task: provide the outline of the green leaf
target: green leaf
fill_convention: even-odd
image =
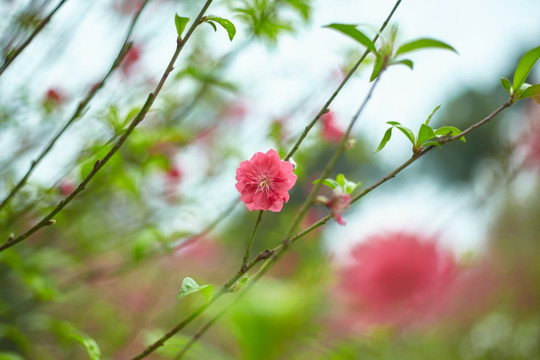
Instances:
[[[227,32],[228,34],[229,39],[232,41],[236,33],[236,29],[233,23],[227,19],[221,17],[209,15],[208,17],[207,15],[207,20],[212,26],[211,22],[215,22],[222,26]],[[215,30],[215,24],[213,27],[214,27]]]
[[[238,291],[245,287],[249,279],[249,277],[245,276],[244,277],[237,281],[233,287],[232,289],[233,293],[234,291]]]
[[[415,138],[414,134],[411,129],[408,128],[401,125],[396,125],[395,127],[401,131],[410,141],[414,146],[415,144]]]
[[[393,61],[389,64],[392,65],[404,65],[408,67],[412,70],[413,70],[414,66],[413,62],[409,59],[403,59],[401,60]]]
[[[437,48],[446,49],[457,53],[457,51],[451,46],[441,41],[435,39],[427,38],[423,38],[415,40],[405,43],[399,47],[395,55],[403,54],[409,52],[427,48]]]
[[[438,136],[445,136],[450,134],[451,136],[455,136],[461,133],[461,130],[455,127],[451,126],[444,126],[442,127],[434,130],[434,133]],[[463,136],[459,138],[462,142],[466,142],[465,137]]]
[[[429,123],[431,119],[436,112],[441,106],[442,105],[437,105],[432,112],[428,117],[425,122],[425,125],[429,125]]]
[[[84,334],[80,332],[71,334],[71,338],[72,338],[81,344],[86,350],[90,359],[91,360],[100,360],[101,358],[100,348],[99,347],[95,340]]]
[[[334,23],[324,26],[324,27],[333,29],[338,31],[352,38],[358,42],[366,47],[374,53],[377,54],[377,51],[373,42],[369,38],[356,28],[357,25],[351,24],[345,24]]]
[[[201,292],[208,302],[212,298],[214,291],[214,287],[212,284],[202,285],[203,286],[198,285],[196,281],[189,277],[187,277],[183,280],[181,289],[178,295],[178,300],[192,293]]]
[[[318,179],[312,182],[315,184],[318,183],[322,183],[322,184],[327,186],[331,188],[332,189],[334,189],[341,186],[333,179],[329,178],[325,179]]]
[[[343,191],[348,194],[352,193],[361,183],[358,183],[352,182],[346,179],[344,175],[340,173],[336,177],[336,181],[340,186]]]
[[[520,88],[523,83],[525,82],[526,78],[532,69],[536,62],[540,57],[540,46],[527,52],[520,60],[516,68],[514,75],[513,84],[512,88],[514,91]]]
[[[376,153],[382,150],[387,143],[391,138],[392,132],[393,127],[389,127],[391,128],[387,129],[379,145],[375,151],[372,153]]]
[[[519,95],[519,99],[524,99],[529,97],[540,96],[540,84],[534,84],[527,88]]]
[[[210,25],[214,30],[215,32],[217,31],[217,27],[214,22],[210,21],[205,22]]]
[[[370,82],[374,81],[380,73],[382,69],[383,65],[383,56],[377,56],[373,69],[372,73],[370,77]]]
[[[503,77],[500,80],[503,87],[508,93],[510,96],[512,93],[511,85],[509,80]]]
[[[178,36],[180,39],[185,28],[190,19],[186,17],[181,17],[177,14],[175,14],[175,23],[177,31]]]
[[[422,124],[420,128],[418,133],[417,146],[423,146],[425,142],[436,137],[436,135],[433,130],[432,128],[425,124]]]
[[[421,145],[425,147],[433,145],[434,146],[441,147],[441,144],[439,142],[435,141],[429,141],[425,142]]]

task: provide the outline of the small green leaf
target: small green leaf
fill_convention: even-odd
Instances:
[[[334,23],[324,26],[324,27],[333,29],[338,31],[354,39],[361,44],[365,46],[374,53],[377,53],[374,43],[364,34],[355,27],[358,25],[350,24],[342,24]]]
[[[334,189],[341,186],[333,179],[329,178],[325,179],[318,179],[312,182],[315,184],[318,183],[322,183],[322,184],[327,186],[331,188],[332,189]]]
[[[177,14],[175,14],[175,23],[177,31],[178,36],[180,39],[185,28],[190,19],[186,17],[181,17]]]
[[[391,127],[387,129],[379,145],[375,151],[372,153],[376,153],[382,150],[387,143],[391,138],[392,132],[393,127]]]
[[[249,277],[245,276],[244,277],[240,279],[240,280],[236,282],[232,289],[233,292],[238,291],[245,287],[249,279]]]
[[[86,350],[90,359],[91,360],[100,360],[101,358],[100,348],[99,347],[95,340],[84,334],[80,332],[71,334],[71,338],[72,338],[81,344]]]
[[[530,97],[540,96],[540,84],[534,84],[525,89],[519,96],[519,99],[524,99]]]
[[[441,106],[442,105],[437,105],[432,112],[428,117],[425,122],[425,125],[429,125],[429,123],[431,120],[431,119],[436,112]]]
[[[435,138],[436,136],[432,128],[425,124],[422,124],[420,128],[418,133],[417,146],[424,146],[424,143],[431,139]]]
[[[503,87],[508,93],[510,96],[512,93],[512,88],[510,83],[509,80],[503,77],[500,80]]]
[[[391,65],[404,65],[408,67],[412,70],[413,70],[414,66],[413,62],[409,59],[403,59],[401,60],[392,61],[390,64]]]
[[[427,141],[422,144],[423,147],[431,146],[432,145],[437,147],[441,147],[440,143],[436,141]]]
[[[214,22],[215,22],[219,24],[227,31],[229,39],[232,41],[236,33],[236,29],[233,23],[227,19],[221,17],[215,16],[209,15],[211,16],[207,16],[207,21]]]
[[[455,136],[461,134],[461,130],[455,127],[451,126],[444,126],[442,127],[434,130],[434,133],[438,136],[445,136],[450,134],[451,136]],[[467,141],[463,135],[461,138],[460,136],[460,141],[465,142]]]
[[[217,31],[217,27],[213,21],[207,21],[206,23],[210,25],[214,30],[216,33]]]
[[[370,77],[370,82],[374,81],[380,73],[383,67],[383,57],[379,55],[376,59],[371,76]]]
[[[357,183],[347,180],[345,176],[341,173],[336,176],[336,181],[344,192],[348,194],[352,193],[361,183]]]
[[[514,75],[513,84],[512,88],[514,91],[520,88],[525,81],[528,75],[532,69],[536,62],[540,57],[540,46],[529,51],[522,57],[517,66]]]
[[[214,291],[214,285],[210,284],[199,286],[195,280],[189,277],[187,277],[183,280],[181,289],[178,295],[178,300],[192,293],[201,292],[208,302],[212,298]]]
[[[401,125],[396,125],[395,127],[401,131],[410,141],[414,146],[415,144],[415,138],[414,134],[411,129]]]
[[[409,52],[427,48],[437,48],[446,49],[457,53],[457,51],[451,46],[441,41],[435,39],[427,38],[423,38],[411,41],[404,44],[399,47],[395,55],[403,54]]]

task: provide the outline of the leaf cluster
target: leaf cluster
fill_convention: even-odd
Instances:
[[[333,23],[325,26],[340,32],[350,37],[365,47],[374,54],[376,58],[372,72],[370,77],[370,81],[374,81],[379,75],[383,71],[389,66],[396,65],[404,65],[408,67],[412,70],[414,66],[413,61],[407,58],[400,57],[402,55],[419,50],[430,48],[436,48],[449,50],[458,53],[453,47],[442,41],[430,38],[420,38],[406,42],[399,46],[395,52],[394,51],[397,34],[397,27],[394,26],[390,31],[390,35],[387,40],[378,35],[372,40],[358,29],[358,25],[354,24],[347,24]],[[381,38],[381,44],[377,50],[375,40]]]
[[[512,103],[527,98],[532,97],[534,101],[540,104],[540,84],[529,84],[525,82],[527,77],[540,57],[540,46],[539,46],[527,52],[520,60],[515,70],[512,85],[509,80],[503,77],[500,80],[503,87],[509,94]]]
[[[439,147],[441,146],[439,138],[447,136],[458,136],[462,131],[453,126],[445,126],[435,129],[430,126],[429,123],[434,114],[441,107],[438,104],[434,109],[425,122],[420,127],[416,136],[415,135],[412,130],[395,121],[388,121],[387,124],[391,125],[386,131],[379,145],[374,153],[381,151],[391,138],[392,130],[396,128],[403,133],[412,144],[413,153],[416,154],[424,148],[428,146],[435,146]],[[464,142],[466,141],[463,136],[459,139]]]
[[[344,175],[340,173],[336,177],[335,179],[330,178],[322,179],[318,179],[313,182],[314,184],[319,183],[323,184],[323,185],[327,186],[333,190],[337,189],[346,194],[351,194],[357,187],[361,185],[361,182],[353,182],[348,180]]]

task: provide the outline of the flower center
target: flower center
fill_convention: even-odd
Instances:
[[[267,192],[270,190],[272,181],[270,177],[268,175],[264,174],[259,178],[259,183],[258,187],[256,191],[262,191]]]

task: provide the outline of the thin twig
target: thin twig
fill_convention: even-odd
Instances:
[[[68,0],[61,0],[57,5],[38,25],[34,30],[30,36],[19,46],[12,52],[11,51],[5,59],[4,62],[0,68],[0,77],[6,69],[15,59],[31,42],[36,36],[46,25],[51,19],[54,15]]]
[[[249,260],[250,252],[257,232],[264,212],[263,210],[260,210],[256,221],[252,232],[247,245],[246,248],[243,260],[241,267],[243,269],[245,268]]]
[[[85,98],[80,101],[76,109],[70,118],[66,123],[50,141],[46,147],[42,151],[36,159],[32,161],[30,166],[25,174],[17,184],[0,204],[0,210],[5,207],[8,203],[23,187],[34,170],[41,161],[49,152],[53,147],[57,141],[74,122],[82,116],[87,106],[94,97],[97,92],[102,88],[110,76],[118,67],[126,55],[131,46],[130,39],[132,33],[142,11],[150,0],[146,0],[133,17],[122,45],[118,54],[110,68],[101,81],[96,84],[90,89]]]
[[[191,36],[196,27],[199,25],[202,17],[213,0],[207,0],[201,11],[189,29],[184,39],[178,38],[176,49],[159,82],[153,92],[149,94],[145,103],[139,112],[132,121],[123,135],[119,138],[115,144],[102,160],[97,160],[92,170],[87,176],[66,199],[62,200],[54,209],[37,224],[29,230],[11,241],[9,241],[0,246],[0,252],[24,240],[43,227],[59,212],[79,194],[99,171],[120,148],[134,130],[144,119],[173,69],[174,65],[184,46]]]

